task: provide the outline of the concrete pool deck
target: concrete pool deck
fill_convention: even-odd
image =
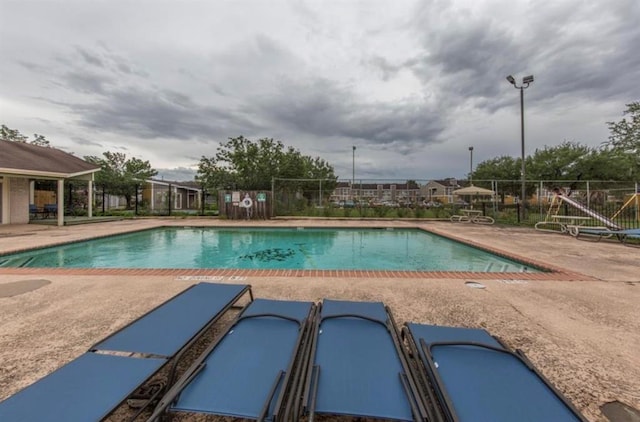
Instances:
[[[166,273],[146,270],[77,270],[0,268],[0,401],[79,355],[99,340],[198,280],[252,284],[256,297],[319,301],[323,298],[382,301],[390,307],[398,323],[411,322],[484,328],[504,340],[510,347],[522,349],[542,373],[592,421],[607,421],[599,407],[615,400],[640,409],[640,250],[617,243],[579,241],[569,236],[538,232],[532,229],[439,222],[304,219],[246,222],[211,219],[143,219],[60,227],[28,225],[0,226],[0,253],[4,253],[167,225],[183,226],[356,227],[419,227],[558,270],[536,278],[524,273],[513,274],[378,272],[281,272],[194,270],[172,270]],[[473,289],[466,286],[465,281],[479,281],[485,289]]]

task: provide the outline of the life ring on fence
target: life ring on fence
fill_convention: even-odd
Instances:
[[[251,208],[253,204],[252,198],[246,197],[241,201],[241,206],[245,208]]]

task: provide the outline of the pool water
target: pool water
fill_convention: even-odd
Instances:
[[[537,269],[443,237],[417,229],[326,229],[212,228],[187,227],[155,229],[36,250],[0,257],[0,267],[118,268],[155,268],[296,269],[422,271],[522,272],[538,272]]]

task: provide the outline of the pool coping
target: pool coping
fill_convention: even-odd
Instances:
[[[486,272],[452,271],[341,270],[251,269],[226,269],[216,268],[198,269],[184,268],[178,269],[128,268],[48,268],[0,267],[0,275],[74,275],[109,276],[113,275],[126,276],[179,276],[238,277],[286,277],[295,278],[308,277],[331,278],[414,278],[429,279],[534,280],[582,281],[597,280],[597,278],[562,268],[498,249],[431,228],[409,225],[401,229],[416,229],[439,236],[512,260],[540,269],[540,272]],[[141,228],[122,232],[52,243],[35,248],[25,248],[0,254],[0,256],[73,243],[161,228],[177,227],[171,224],[165,224],[155,227]],[[346,227],[334,226],[305,226],[305,228],[343,229]],[[187,227],[230,228],[224,225],[210,225],[202,226],[195,224]],[[265,228],[265,226],[256,226],[248,225],[241,228]],[[385,229],[388,227],[368,227]]]

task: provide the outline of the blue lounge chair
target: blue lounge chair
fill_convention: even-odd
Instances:
[[[441,417],[447,421],[501,422],[506,421],[585,421],[578,411],[540,374],[521,352],[513,353],[485,330],[425,325],[408,323],[404,332],[414,356],[418,356],[423,370],[422,385],[430,385],[434,390],[442,411]]]
[[[101,420],[108,415],[163,366],[173,358],[174,364],[173,371],[180,356],[202,333],[216,321],[247,292],[251,295],[250,286],[202,283],[193,286],[167,301],[92,347],[89,351],[0,403],[0,421],[25,422],[51,420],[53,414],[56,420],[85,422]]]
[[[296,363],[296,359],[308,357],[308,337],[316,306],[310,302],[303,302],[256,299],[238,317],[221,338],[206,350],[202,354],[160,401],[149,421],[156,420],[166,412],[183,412],[202,413],[256,420],[275,420],[296,419],[292,412],[296,405],[287,401],[293,397],[306,362]]]
[[[57,216],[58,208],[57,204],[45,204],[43,208],[43,211],[46,217],[48,217],[50,215]]]
[[[35,204],[29,204],[29,210],[30,218],[34,219],[38,217],[39,214],[43,214],[42,213]]]
[[[387,308],[381,302],[357,302],[324,300],[315,327],[315,340],[304,398],[310,419],[316,414],[342,415],[403,421],[426,420],[425,411],[418,399],[416,386],[409,370],[404,350],[401,346],[396,326]]]
[[[605,238],[610,238],[614,236],[621,242],[627,245],[632,245],[626,242],[630,239],[640,239],[640,228],[634,229],[615,230],[611,230],[606,228],[598,228],[580,227],[576,236],[576,238],[580,238],[580,235],[586,235],[590,238],[599,241]]]

